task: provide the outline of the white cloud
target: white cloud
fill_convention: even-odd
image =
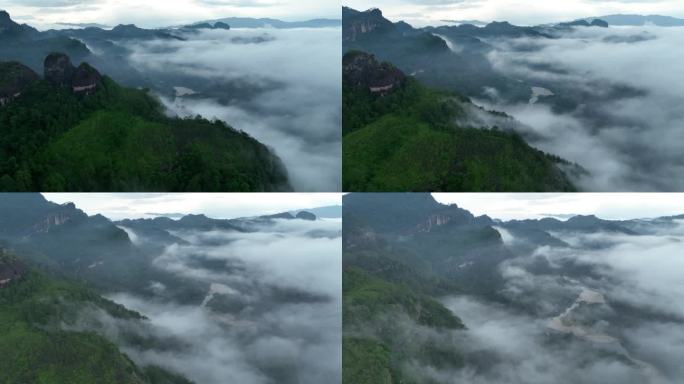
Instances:
[[[0,0],[0,9],[5,9],[13,15],[20,17],[33,16],[38,26],[48,27],[62,22],[75,23],[84,23],[95,22],[110,25],[134,23],[146,27],[159,27],[193,22],[201,20],[228,17],[268,17],[294,21],[298,20],[323,17],[340,18],[340,4],[332,0],[150,0],[143,2],[132,0],[102,0],[96,1],[74,0]]]
[[[515,1],[503,0],[437,0],[433,1],[413,0],[379,0],[375,1],[361,0],[347,0],[344,4],[356,9],[363,10],[373,7],[381,8],[384,14],[394,22],[402,19],[419,26],[428,25],[445,24],[439,20],[457,20],[508,21],[521,25],[536,24],[572,20],[578,18],[620,13],[657,14],[684,17],[684,6],[680,0],[613,0],[609,1],[581,0],[548,1],[540,0],[519,0]]]
[[[90,215],[101,214],[113,220],[149,217],[153,214],[203,214],[215,218],[231,218],[273,214],[291,210],[303,209],[342,204],[341,194],[333,193],[304,194],[296,193],[244,193],[210,194],[194,193],[180,194],[146,194],[124,193],[96,193],[92,194],[66,193],[45,193],[45,197],[49,200],[58,203],[74,202],[76,206]]]
[[[580,214],[587,215],[594,214],[605,219],[622,219],[645,218],[684,214],[684,194],[628,193],[577,193],[559,194],[552,193],[536,194],[523,193],[519,194],[492,193],[486,194],[464,193],[455,194],[439,193],[433,196],[441,203],[455,204],[477,215],[486,215],[503,220],[547,217],[553,215],[561,217],[568,214]]]

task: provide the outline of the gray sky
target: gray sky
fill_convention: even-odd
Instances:
[[[445,24],[439,20],[456,20],[507,21],[520,25],[537,24],[570,20],[579,18],[621,13],[626,14],[659,14],[677,17],[684,17],[684,1],[680,0],[372,0],[345,0],[343,4],[362,11],[373,7],[382,9],[385,16],[393,21],[404,20],[417,26]]]
[[[487,215],[491,217],[505,220],[530,218],[534,219],[556,215],[561,216],[571,214],[594,215],[606,219],[619,219],[650,218],[684,214],[684,194],[636,193],[572,193],[562,194],[548,193],[542,194],[508,193],[476,193],[441,194],[432,195],[440,202],[447,204],[455,203],[460,207],[468,210],[477,215]]]
[[[111,219],[116,220],[127,218],[136,218],[153,217],[159,214],[203,214],[215,218],[231,218],[272,214],[293,210],[313,208],[334,205],[341,205],[342,201],[341,194],[331,193],[305,194],[301,193],[262,193],[194,194],[190,193],[180,194],[146,194],[124,193],[44,193],[46,199],[60,204],[71,202],[90,215],[101,214]]]
[[[107,25],[128,24],[132,23],[146,27],[157,27],[188,23],[202,20],[229,17],[268,17],[291,21],[315,18],[341,18],[340,2],[333,0],[148,0],[144,1],[132,0],[0,0],[0,8],[8,11],[15,20],[35,26],[41,29],[54,26],[58,23],[98,23]]]

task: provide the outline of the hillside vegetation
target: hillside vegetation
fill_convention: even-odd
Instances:
[[[75,94],[68,88],[58,87],[43,80],[31,84],[19,97],[0,109],[0,191],[270,191],[290,189],[286,172],[279,159],[269,149],[246,134],[218,121],[209,121],[199,117],[184,119],[166,117],[160,103],[143,90],[122,87],[105,76],[96,92],[86,95]]]
[[[458,122],[468,120],[464,106],[469,100],[454,94],[429,88],[410,77],[397,89],[386,95],[373,94],[366,88],[347,85],[343,86],[343,103],[344,189],[350,191],[473,191],[576,191],[560,166],[569,164],[557,157],[546,154],[531,147],[516,133],[493,128],[475,128]]]
[[[22,267],[17,259],[0,250],[0,273],[3,269],[14,268],[22,272],[21,276],[0,286],[0,382],[8,384],[90,384],[94,383],[109,384],[192,384],[183,378],[157,367],[139,368],[111,342],[96,333],[76,330],[85,310],[101,311],[114,319],[137,321],[144,319],[141,315],[103,298],[81,285],[53,278],[30,268]]]

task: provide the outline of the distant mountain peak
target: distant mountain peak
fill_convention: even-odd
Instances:
[[[5,34],[13,35],[18,36],[33,33],[38,31],[31,27],[24,24],[19,24],[12,20],[10,14],[4,10],[0,10],[0,37]]]
[[[300,211],[302,212],[297,213],[296,218],[301,220],[312,221],[316,221],[317,219],[316,215],[310,212],[304,211]]]
[[[377,8],[372,8],[366,11],[362,12],[346,7],[343,11],[343,40],[348,41],[356,41],[364,35],[377,32],[381,33],[391,31],[395,29],[395,25],[390,21],[383,17],[382,11]]]
[[[111,29],[114,31],[137,31],[142,29],[138,27],[134,24],[120,24]]]

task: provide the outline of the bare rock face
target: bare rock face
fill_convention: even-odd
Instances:
[[[69,86],[75,73],[75,69],[70,59],[67,55],[60,53],[52,53],[45,59],[44,66],[44,76],[46,80],[57,86]]]
[[[348,52],[343,59],[343,83],[348,86],[366,88],[372,93],[385,95],[393,91],[402,85],[406,78],[404,73],[389,63],[381,63],[372,55],[365,52]]]
[[[33,83],[39,79],[38,75],[29,68],[17,62],[5,62],[0,64],[0,107],[6,105],[15,98],[19,96]]]
[[[101,84],[102,78],[99,72],[87,63],[82,63],[75,71],[72,81],[72,88],[75,93],[82,93],[89,94],[95,91]]]
[[[361,12],[352,9],[347,7],[343,7],[343,40],[352,42],[361,39],[363,35],[375,32],[387,32],[392,31],[396,28],[393,23],[383,17],[382,12],[376,8]]]
[[[51,53],[45,60],[44,70],[45,80],[57,86],[71,88],[74,93],[79,94],[90,94],[97,90],[102,83],[102,75],[94,68],[85,62],[75,68],[67,55],[59,53]]]

